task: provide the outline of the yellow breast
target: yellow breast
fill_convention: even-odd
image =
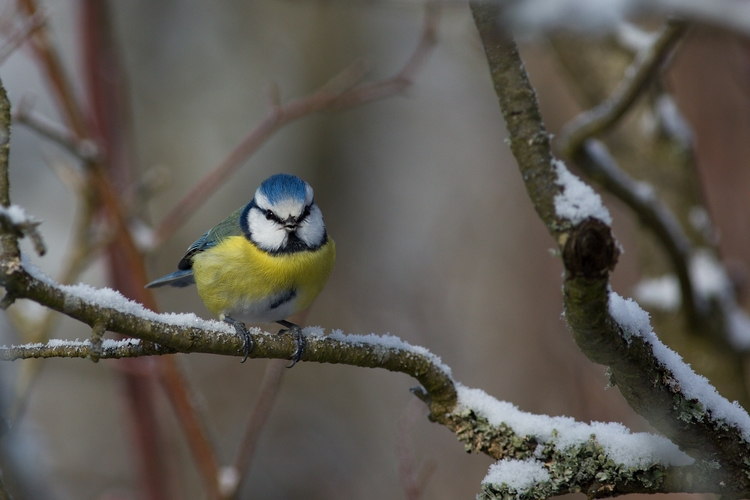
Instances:
[[[295,307],[288,316],[310,305],[324,287],[331,273],[335,259],[335,245],[332,238],[315,251],[303,251],[286,254],[272,255],[260,250],[243,236],[231,236],[213,247],[193,256],[193,272],[199,294],[209,310],[217,315],[228,314],[239,307],[256,308],[268,302],[269,298],[294,290]],[[257,322],[266,321],[258,318]]]

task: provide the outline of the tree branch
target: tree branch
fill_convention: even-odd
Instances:
[[[27,127],[45,138],[54,142],[75,156],[85,162],[101,162],[103,158],[101,152],[93,140],[89,139],[80,139],[78,135],[71,129],[69,129],[32,110],[27,98],[23,98],[12,115],[14,121]]]
[[[4,86],[0,80],[0,205],[7,211],[11,205],[9,192],[10,188],[9,177],[9,150],[11,119],[10,112],[10,104]],[[4,260],[18,261],[20,258],[20,251],[18,245],[18,237],[16,231],[3,231],[1,238]]]
[[[15,205],[6,208],[0,206],[0,227],[4,234],[8,234],[13,233],[16,238],[28,237],[31,241],[37,254],[42,257],[46,252],[46,246],[37,228],[42,222],[26,216],[25,211],[20,207]]]
[[[750,489],[744,457],[750,452],[750,418],[741,408],[726,401],[702,378],[698,376],[656,338],[651,329],[647,315],[633,302],[625,301],[609,290],[609,273],[615,266],[619,252],[606,219],[609,214],[592,217],[584,209],[602,202],[590,188],[567,172],[561,162],[552,159],[547,132],[541,121],[535,96],[514,42],[497,23],[500,14],[498,5],[473,2],[471,8],[486,52],[495,89],[508,130],[511,147],[534,206],[551,234],[555,237],[562,251],[565,277],[563,290],[566,320],[579,347],[592,361],[609,366],[612,382],[617,385],[630,406],[697,460],[702,468],[716,462],[722,467],[714,475],[722,490],[731,496],[748,495]]]
[[[664,26],[651,44],[638,53],[636,59],[628,70],[615,91],[609,98],[594,108],[580,114],[565,127],[561,133],[559,146],[564,157],[572,159],[576,157],[583,147],[583,143],[588,139],[606,132],[623,117],[637,99],[648,89],[654,78],[661,70],[665,60],[687,29],[685,22],[670,19]]]
[[[705,324],[704,320],[709,312],[708,305],[695,291],[690,271],[690,259],[694,252],[694,248],[679,222],[672,212],[657,195],[649,184],[632,179],[625,171],[621,169],[604,144],[591,138],[583,143],[581,148],[575,155],[574,160],[584,173],[630,207],[644,225],[649,228],[661,243],[669,256],[671,263],[678,278],[682,300],[690,324],[697,330]]]
[[[591,178],[595,180],[634,211],[641,222],[655,234],[667,252],[679,281],[682,300],[689,323],[696,329],[705,323],[708,308],[695,293],[693,281],[689,271],[689,260],[693,252],[693,246],[674,215],[646,184],[636,182],[620,169],[603,144],[587,141],[610,130],[631,109],[635,103],[651,86],[662,69],[666,59],[687,30],[687,25],[683,21],[669,20],[649,45],[640,50],[613,94],[597,106],[580,114],[564,127],[558,145],[563,156],[574,162]]]
[[[6,290],[17,298],[28,298],[89,325],[93,327],[107,317],[107,330],[148,341],[182,353],[197,352],[239,356],[243,353],[243,340],[232,328],[221,322],[201,320],[192,314],[158,314],[126,299],[111,289],[96,290],[85,285],[69,286],[57,285],[29,265],[13,266],[4,262],[0,265],[3,270]],[[455,392],[451,378],[442,365],[435,363],[435,356],[419,354],[407,349],[408,343],[393,349],[377,345],[361,344],[356,338],[348,340],[314,336],[309,338],[302,360],[332,363],[344,363],[367,367],[379,367],[412,375],[422,383],[429,393],[435,407],[443,412],[455,404]],[[254,328],[251,332],[255,346],[250,358],[289,359],[294,351],[294,341],[290,334],[279,335],[266,333]],[[8,347],[0,349],[0,359],[17,359]]]
[[[39,11],[32,16],[27,17],[21,27],[13,29],[7,36],[4,44],[0,48],[0,65],[21,46],[33,33],[47,22],[47,16],[45,12]]]
[[[640,434],[633,434],[616,424],[605,424],[595,427],[565,419],[531,415],[518,410],[510,404],[497,401],[476,390],[454,385],[449,369],[427,350],[409,345],[392,337],[331,335],[324,337],[307,329],[307,347],[303,360],[382,368],[411,375],[423,385],[419,396],[429,404],[432,419],[448,427],[465,443],[467,450],[486,453],[496,458],[522,459],[536,457],[545,462],[555,483],[554,494],[596,489],[598,496],[610,496],[627,492],[720,491],[719,486],[711,482],[706,463],[688,466],[690,458],[679,453],[675,447],[662,438]],[[243,340],[222,322],[200,320],[189,314],[156,314],[128,301],[112,290],[94,290],[85,286],[63,287],[34,276],[23,267],[7,276],[12,289],[18,286],[29,293],[16,292],[18,296],[30,298],[88,324],[108,318],[108,330],[140,337],[119,341],[103,340],[100,359],[185,352],[198,352],[242,356]],[[7,360],[35,357],[92,357],[92,341],[66,341],[54,340],[44,344],[0,347],[0,359]],[[250,357],[287,359],[295,348],[290,336],[264,333],[254,328],[251,333],[256,346]],[[626,441],[636,454],[637,464],[618,461],[614,451]],[[617,447],[608,445],[605,438],[612,433],[618,434]],[[484,485],[485,493],[495,491],[494,486]],[[592,434],[601,435],[605,441],[599,442]],[[575,467],[577,472],[571,476],[570,467]]]
[[[136,246],[130,231],[128,214],[124,211],[122,199],[113,183],[119,174],[127,174],[130,164],[112,163],[122,159],[117,155],[123,151],[114,147],[116,136],[102,126],[99,111],[108,112],[112,122],[120,124],[125,120],[123,115],[115,112],[113,102],[119,97],[111,94],[119,90],[107,85],[92,85],[89,98],[93,119],[87,119],[72,90],[72,86],[65,73],[58,54],[46,29],[39,29],[31,39],[39,63],[57,99],[61,114],[80,142],[96,136],[92,133],[92,125],[107,146],[102,159],[92,157],[83,163],[87,183],[95,197],[95,209],[102,209],[114,230],[114,236],[108,250],[110,269],[115,285],[132,297],[154,309],[156,305],[152,295],[143,288],[147,281],[142,252]],[[135,378],[125,371],[126,391],[135,425],[139,457],[137,461],[146,494],[151,498],[163,498],[166,494],[168,471],[156,444],[159,428],[152,402],[151,381],[144,378]],[[117,63],[110,25],[102,3],[93,1],[81,4],[84,14],[84,39],[91,50],[84,59],[95,83],[101,83],[102,65],[106,59],[108,75],[114,79],[106,83],[117,85],[121,76],[117,71]],[[173,362],[164,361],[158,374],[170,380],[163,380],[168,395],[183,428],[191,450],[213,451],[209,438],[201,427],[201,421],[194,411],[185,411],[191,404],[189,388],[179,384],[182,378]],[[216,485],[218,472],[215,468],[207,474],[205,465],[214,463],[216,459],[194,456],[211,497],[218,497],[218,490],[211,487]],[[19,0],[19,4],[32,17],[38,10],[35,0]],[[100,51],[105,47],[112,51],[103,56]]]
[[[152,343],[142,341],[136,338],[127,338],[119,341],[105,339],[97,351],[96,345],[89,340],[81,341],[77,340],[71,341],[52,339],[45,343],[38,343],[0,347],[1,359],[7,361],[11,361],[19,359],[48,358],[56,358],[63,357],[67,358],[108,359],[115,359],[168,354],[174,354],[175,350]]]
[[[264,427],[278,393],[286,368],[286,362],[279,360],[272,360],[267,365],[256,402],[245,427],[245,431],[240,442],[233,466],[231,467],[232,473],[227,475],[237,479],[235,481],[227,482],[225,491],[221,491],[228,498],[234,498],[237,494],[242,483],[242,479],[247,477],[261,432]]]
[[[483,391],[458,385],[459,406],[448,417],[448,425],[464,443],[467,451],[483,452],[501,461],[491,467],[488,475],[483,482],[483,498],[507,498],[507,494],[523,492],[522,498],[547,498],[553,495],[582,492],[592,497],[611,497],[627,493],[690,492],[716,492],[719,488],[711,476],[712,470],[693,461],[665,438],[645,433],[632,433],[619,424],[585,424],[566,417],[550,417],[531,414],[519,410],[513,405],[490,398]],[[509,479],[503,480],[502,469],[507,462],[526,461],[540,473],[538,479],[523,487],[514,487]]]

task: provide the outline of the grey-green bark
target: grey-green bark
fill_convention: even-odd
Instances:
[[[671,372],[655,357],[651,345],[639,338],[626,342],[622,328],[609,313],[609,273],[616,264],[618,253],[614,238],[608,225],[589,219],[576,227],[556,215],[554,209],[554,197],[559,192],[547,133],[541,120],[534,92],[529,83],[515,43],[498,22],[501,10],[496,4],[473,2],[471,7],[490,66],[490,72],[501,109],[506,122],[512,151],[518,163],[529,195],[544,224],[560,245],[565,271],[563,292],[566,320],[579,347],[592,361],[609,366],[612,380],[632,407],[685,451],[697,459],[699,466],[710,470],[713,464],[719,464],[713,475],[722,492],[732,497],[747,496],[750,492],[750,484],[748,480],[750,445],[744,438],[740,429],[706,411],[698,401],[686,398]]]
[[[750,403],[744,373],[745,353],[730,341],[731,315],[737,308],[736,299],[729,286],[721,296],[706,296],[694,287],[689,270],[690,261],[697,251],[717,256],[716,241],[706,230],[691,223],[689,215],[697,210],[707,214],[700,177],[697,171],[688,126],[674,121],[682,121],[678,111],[672,113],[668,124],[659,109],[666,102],[674,103],[661,81],[665,65],[658,62],[673,59],[668,42],[674,36],[667,26],[650,45],[641,49],[634,59],[632,52],[611,40],[595,43],[582,37],[559,35],[552,37],[552,47],[582,105],[604,111],[617,96],[626,93],[639,99],[630,99],[627,121],[620,116],[616,133],[608,134],[605,147],[577,131],[579,148],[571,148],[563,138],[560,146],[588,177],[625,203],[640,222],[637,249],[644,275],[654,277],[673,273],[679,278],[682,308],[677,311],[651,310],[652,323],[663,341],[682,355],[696,371],[709,378],[722,395],[747,407]],[[641,123],[651,118],[658,126],[650,133],[645,133]],[[628,92],[616,91],[617,82],[626,79]],[[567,130],[575,129],[582,120],[574,120]],[[627,75],[644,74],[650,78],[635,79]],[[644,181],[651,189],[644,197]],[[602,131],[589,129],[587,133],[597,134]]]

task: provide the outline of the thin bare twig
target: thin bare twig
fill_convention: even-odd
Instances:
[[[565,157],[573,159],[583,146],[585,140],[606,131],[620,119],[632,106],[635,101],[642,95],[654,78],[662,68],[663,63],[676,43],[681,39],[687,28],[686,23],[670,19],[662,29],[652,44],[640,52],[613,94],[606,100],[596,107],[580,114],[563,129],[559,143],[560,149]]]
[[[436,463],[432,460],[428,461],[424,466],[421,471],[417,472],[417,464],[412,442],[411,432],[417,417],[423,417],[424,406],[417,404],[417,400],[411,400],[405,413],[399,421],[398,426],[396,448],[399,478],[407,500],[419,500],[423,495],[427,482],[437,467]]]
[[[38,11],[32,16],[27,17],[21,27],[12,30],[7,37],[5,42],[0,48],[0,65],[21,46],[33,33],[47,22],[48,17],[44,11]]]
[[[273,85],[269,94],[269,111],[265,117],[233,150],[184,196],[155,229],[154,248],[158,247],[172,235],[206,200],[230,176],[276,132],[285,125],[313,113],[324,111],[338,111],[399,94],[411,85],[416,75],[424,65],[434,46],[440,9],[437,2],[427,2],[424,27],[417,47],[404,66],[395,77],[381,82],[355,86],[364,77],[364,67],[359,60],[312,94],[279,106],[278,88]]]
[[[32,47],[38,59],[41,63],[40,68],[44,71],[53,93],[57,100],[63,116],[68,120],[68,124],[79,137],[89,137],[83,114],[75,99],[73,91],[65,72],[60,58],[54,47],[47,30],[47,25],[43,24],[40,28],[34,31],[30,39]],[[23,10],[28,17],[35,17],[40,11],[35,0],[18,0],[19,10]]]
[[[427,1],[425,5],[425,13],[421,35],[417,46],[406,63],[395,77],[379,82],[374,82],[360,85],[342,94],[331,107],[336,111],[346,109],[367,102],[404,93],[414,82],[416,77],[426,63],[437,41],[437,34],[443,2]]]
[[[69,152],[80,159],[85,162],[98,162],[102,160],[100,151],[94,141],[89,139],[80,139],[78,135],[72,130],[32,110],[28,98],[24,97],[20,102],[13,114],[13,121],[23,125],[61,146]]]
[[[111,264],[116,262],[115,276],[126,276],[126,282],[120,284],[130,296],[154,309],[156,305],[152,295],[142,289],[147,281],[142,255],[132,239],[120,199],[100,161],[91,159],[83,164],[88,184],[97,195],[96,202],[97,207],[101,206],[115,229],[115,236],[110,247]],[[151,399],[153,395],[148,382],[126,374],[126,396],[131,398],[130,405],[136,426],[138,448],[140,455],[138,462],[145,491],[150,498],[165,498],[167,486],[167,469],[156,441],[158,426]],[[79,141],[92,137],[82,109],[77,103],[59,57],[46,30],[41,29],[36,31],[31,40],[38,61],[57,99],[62,114]],[[198,438],[202,443],[190,445],[191,450],[211,448],[203,445],[209,441],[205,434],[187,433],[186,439]],[[19,0],[20,6],[32,17],[38,10],[35,0]],[[188,389],[183,387],[178,394],[170,395],[170,401],[174,403],[184,400]],[[169,373],[177,368],[172,364],[166,364],[162,373]],[[196,428],[191,423],[181,422],[184,428]],[[177,415],[181,417],[184,413],[176,409]],[[214,471],[210,474],[214,479],[218,473]],[[101,23],[94,22],[93,26],[101,27]],[[183,380],[178,375],[171,380]]]
[[[225,485],[226,491],[222,491],[225,497],[230,498],[236,495],[242,483],[242,478],[247,477],[253,456],[256,449],[258,440],[267,420],[279,390],[283,376],[286,371],[286,360],[270,360],[267,365],[260,388],[259,394],[247,423],[233,466],[234,477],[238,479],[231,484]]]
[[[221,496],[219,486],[219,468],[213,446],[209,440],[203,424],[199,418],[186,381],[182,377],[182,372],[178,368],[174,357],[169,356],[161,359],[160,366],[162,373],[159,378],[162,383],[169,398],[186,435],[188,444],[191,448],[192,454],[201,474],[206,491],[212,500],[219,500]]]

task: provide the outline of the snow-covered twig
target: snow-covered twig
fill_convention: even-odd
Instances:
[[[615,29],[624,21],[644,18],[650,16],[678,16],[693,23],[713,26],[734,31],[745,36],[750,33],[750,3],[733,0],[652,0],[647,2],[640,0],[601,0],[593,2],[586,0],[490,0],[500,8],[498,18],[503,20],[517,33],[524,35],[536,35],[542,32],[570,30],[588,33],[599,33]]]
[[[614,95],[592,110],[581,114],[565,127],[560,148],[593,180],[628,206],[647,230],[654,235],[666,253],[674,274],[667,278],[674,279],[676,298],[686,317],[691,332],[718,345],[715,354],[705,352],[700,356],[725,357],[720,351],[728,348],[735,351],[734,366],[742,367],[741,355],[750,347],[750,318],[739,308],[735,294],[717,257],[716,241],[701,194],[692,151],[692,133],[671,96],[664,91],[659,72],[676,35],[666,27],[650,42],[645,42],[636,59],[625,72],[625,76]],[[572,44],[562,36],[553,43],[562,63],[570,68],[571,81],[590,99],[600,100],[603,89],[608,87],[617,71],[595,69],[603,58],[618,52],[591,48],[582,50],[587,44]],[[644,135],[640,125],[622,123],[622,113],[627,110],[626,103],[615,98],[627,94],[622,88],[633,89],[631,98],[652,89],[650,104],[641,115],[641,125],[654,116],[658,121],[660,133]],[[615,148],[624,161],[631,160],[628,168],[652,180],[656,187],[633,179],[618,164],[605,145],[592,138],[598,127],[611,128],[616,121],[622,126]],[[707,262],[706,256],[715,263],[714,282],[722,281],[722,285],[706,291],[699,281],[700,275],[694,271],[697,263]],[[672,206],[681,211],[699,214],[701,221],[692,233],[678,219],[679,213],[673,212],[663,200],[670,200]],[[627,152],[636,144],[642,144],[644,140],[651,142],[649,147],[641,147],[635,157]],[[592,50],[598,54],[597,63],[583,55]],[[575,75],[586,74],[585,83]],[[737,382],[739,391],[744,391],[743,383]],[[681,219],[687,225],[687,215]]]
[[[13,297],[30,299],[93,327],[106,319],[107,330],[157,344],[183,353],[198,352],[237,356],[243,353],[243,340],[224,322],[203,320],[192,314],[157,314],[109,289],[96,289],[87,285],[65,286],[56,284],[32,265],[25,263],[20,265],[5,261],[0,264],[5,288]],[[424,348],[412,346],[393,337],[361,336],[347,336],[337,333],[327,336],[313,333],[308,335],[307,348],[302,360],[335,363],[345,363],[366,367],[378,367],[411,374],[426,388],[434,404],[443,407],[451,407],[456,398],[449,369],[439,359]],[[250,357],[288,359],[294,350],[294,342],[290,335],[280,335],[261,332],[258,328],[250,330],[255,346]],[[0,359],[16,359],[15,352],[33,353],[33,349],[11,351],[8,347],[0,349]]]
[[[0,224],[4,233],[14,233],[17,238],[28,237],[31,241],[37,254],[41,256],[46,253],[46,247],[41,236],[37,230],[41,222],[27,215],[22,207],[16,205],[12,205],[7,208],[0,206]]]
[[[52,339],[44,343],[39,343],[5,346],[0,347],[0,359],[5,360],[64,357],[70,358],[113,359],[170,354],[175,353],[175,350],[156,344],[133,338],[127,338],[119,341],[104,339],[99,349],[89,340],[82,341],[78,340],[71,341],[67,340]]]
[[[640,50],[615,91],[610,97],[594,108],[580,114],[564,127],[558,145],[563,155],[580,166],[588,176],[600,182],[604,187],[631,208],[645,225],[655,234],[666,250],[679,280],[682,302],[690,322],[695,327],[700,325],[708,310],[695,294],[688,266],[693,247],[678,221],[666,205],[658,198],[647,184],[636,182],[620,169],[603,144],[593,140],[594,136],[601,135],[617,123],[650,86],[662,68],[665,60],[687,29],[683,21],[669,20],[651,43]]]

